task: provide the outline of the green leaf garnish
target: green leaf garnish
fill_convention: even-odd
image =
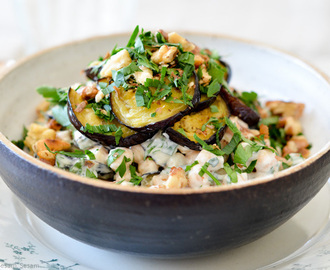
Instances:
[[[187,137],[187,135],[184,129],[183,128],[179,128],[178,130],[177,128],[177,132],[178,132],[184,136]]]
[[[121,163],[118,167],[115,172],[117,173],[118,172],[121,178],[123,177],[126,172],[126,163],[132,160],[130,159],[125,156],[124,157]]]
[[[224,168],[229,177],[231,181],[231,182],[236,183],[237,183],[238,180],[236,171],[232,169],[228,163],[225,163],[224,166]]]
[[[67,103],[67,96],[68,88],[58,88],[47,86],[41,86],[36,89],[37,92],[41,95],[48,101],[51,103],[55,104],[59,104],[63,106]]]
[[[139,26],[137,25],[132,33],[132,34],[126,46],[129,47],[134,47],[135,40],[138,35],[139,31]]]
[[[210,111],[213,113],[219,112],[218,107],[214,105],[211,105],[210,107]]]
[[[220,90],[221,85],[220,84],[217,80],[215,80],[208,86],[207,91],[207,95],[208,97],[212,97],[216,95]]]
[[[210,164],[207,162],[205,162],[205,163],[202,167],[199,173],[199,174],[201,177],[205,174],[206,174],[214,181],[216,185],[221,185],[221,184],[217,178],[211,173],[207,170],[207,169]]]
[[[200,163],[196,160],[190,165],[186,166],[185,171],[186,172],[190,171],[192,168],[193,167],[198,164]]]
[[[46,148],[50,153],[55,154],[60,154],[71,157],[80,158],[86,159],[87,158],[90,160],[95,160],[95,155],[89,150],[81,151],[83,150],[74,150],[73,152],[61,151],[51,151],[47,144],[46,143],[44,144]]]
[[[130,165],[129,170],[130,168],[131,178],[130,182],[134,184],[135,185],[140,185],[140,184],[143,179],[142,177],[137,175],[136,170],[136,168],[132,165]]]
[[[200,144],[201,144],[201,145],[203,149],[208,151],[218,156],[223,156],[225,153],[221,150],[217,148],[217,146],[207,144],[206,142],[201,139],[195,134],[194,133],[194,137],[196,141]]]
[[[114,150],[112,150],[108,156],[107,160],[107,164],[110,168],[110,165],[122,155],[125,151],[125,150],[118,148]]]
[[[68,116],[67,109],[67,105],[63,106],[59,105],[55,106],[51,109],[53,116],[58,123],[65,127],[70,125],[71,123]]]
[[[18,147],[23,150],[25,145],[24,142],[25,139],[27,135],[28,131],[28,129],[24,126],[23,125],[22,139],[20,140],[12,140],[11,142]]]

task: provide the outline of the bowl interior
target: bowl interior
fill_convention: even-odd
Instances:
[[[251,43],[224,37],[195,34],[185,34],[184,36],[202,48],[216,50],[231,67],[233,73],[230,85],[240,90],[257,92],[261,97],[269,100],[274,99],[289,101],[302,102],[306,106],[302,121],[305,134],[313,146],[311,152],[314,154],[329,144],[330,134],[329,118],[330,114],[330,85],[326,78],[301,60],[273,49]],[[25,60],[20,63],[0,80],[0,114],[4,117],[0,117],[0,131],[10,139],[19,139],[24,125],[26,126],[35,119],[35,108],[42,99],[35,90],[38,86],[47,85],[58,87],[65,87],[77,82],[86,81],[81,71],[91,61],[111,50],[115,45],[122,46],[126,45],[129,35],[113,35],[104,37],[98,37],[57,47],[40,53]]]

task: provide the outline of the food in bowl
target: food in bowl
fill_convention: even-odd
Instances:
[[[295,102],[273,101],[261,102],[255,92],[241,92],[228,86],[231,74],[230,66],[221,59],[218,54],[208,49],[202,49],[178,34],[161,31],[155,33],[140,31],[136,27],[126,47],[116,47],[104,57],[90,63],[84,71],[89,80],[84,83],[76,83],[66,88],[58,88],[43,86],[36,90],[46,99],[37,109],[38,119],[28,127],[24,140],[17,143],[37,158],[53,166],[84,176],[108,181],[122,185],[143,186],[153,188],[199,188],[240,183],[275,173],[286,168],[297,164],[309,155],[310,144],[304,136],[300,121],[304,108],[304,104]]]

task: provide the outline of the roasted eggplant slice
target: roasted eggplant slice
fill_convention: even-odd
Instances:
[[[192,106],[185,104],[181,101],[182,91],[178,88],[172,88],[172,92],[171,101],[163,100],[164,99],[152,102],[149,108],[142,106],[137,106],[136,97],[136,89],[124,90],[120,88],[118,90],[111,92],[110,98],[112,110],[115,116],[120,123],[135,131],[144,132],[155,132],[172,125],[190,112],[198,103],[200,99],[200,93],[197,75],[194,73],[190,80],[192,84],[187,90],[186,94],[192,97],[191,104]],[[150,91],[156,91],[152,87]],[[175,102],[180,100],[180,103]]]
[[[208,98],[207,94],[201,93],[201,97],[200,101],[197,105],[195,109],[195,111],[199,111],[204,109],[208,107],[215,101],[216,97],[219,93],[222,86],[220,86],[218,92],[213,95],[215,96],[209,97]],[[224,68],[226,68],[226,72],[224,76],[224,79],[227,81],[228,85],[231,78],[231,74],[232,74],[230,66],[225,62],[221,60],[219,60],[220,65]]]
[[[216,135],[220,140],[224,134],[226,127],[224,123],[224,117],[229,117],[230,113],[224,100],[218,95],[214,103],[209,107],[199,112],[194,112],[190,114],[185,116],[179,121],[174,124],[174,126],[166,129],[166,133],[169,135],[170,139],[178,144],[188,147],[193,150],[201,150],[201,146],[194,138],[194,134],[198,134],[196,135],[210,145],[216,142]],[[216,127],[219,126],[219,129]]]
[[[128,147],[134,145],[139,144],[143,142],[154,135],[154,133],[138,133],[120,124],[117,120],[109,121],[99,118],[94,112],[92,108],[85,108],[81,110],[77,110],[77,107],[84,102],[80,94],[71,88],[68,93],[68,114],[70,121],[75,128],[84,135],[90,139],[98,142],[106,146],[117,146]],[[115,132],[104,133],[91,132],[85,130],[87,123],[92,126],[108,125],[112,124],[119,128],[121,126],[122,135],[116,140]]]
[[[102,68],[102,67],[100,64],[99,66],[91,67],[86,68],[84,71],[85,74],[87,78],[88,78],[94,81],[98,81],[99,80],[98,75]]]
[[[221,88],[220,94],[223,99],[224,99],[228,106],[232,115],[237,116],[245,122],[251,127],[253,127],[257,125],[260,119],[260,116],[252,109],[243,103],[239,98],[235,97],[228,92],[225,88]]]

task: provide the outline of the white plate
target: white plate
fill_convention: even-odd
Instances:
[[[146,270],[201,269],[205,270],[212,269],[229,269],[233,270],[244,269],[292,269],[297,270],[310,269],[330,269],[330,224],[329,220],[330,208],[330,179],[314,199],[297,214],[282,226],[266,236],[252,243],[230,251],[214,255],[191,259],[162,260],[139,257],[103,250],[81,243],[66,236],[47,225],[33,214],[13,195],[0,178],[0,269],[37,269],[41,268],[50,269],[80,270],[93,269],[122,269]]]

